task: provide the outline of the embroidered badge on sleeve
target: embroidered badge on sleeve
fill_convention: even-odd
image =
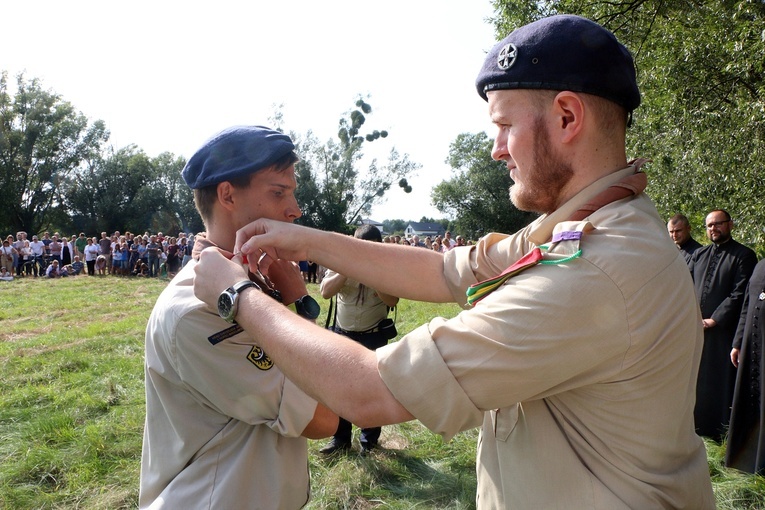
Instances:
[[[250,351],[247,357],[248,360],[261,370],[270,370],[273,366],[273,362],[263,350],[259,346],[255,345]]]
[[[262,370],[269,370],[274,366],[273,362],[263,350],[263,349],[256,345],[253,345],[246,358],[259,369]],[[216,345],[222,341],[232,337],[244,331],[242,327],[237,324],[233,324],[233,325],[208,337],[208,341],[213,345]]]

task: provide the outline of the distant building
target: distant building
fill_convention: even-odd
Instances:
[[[359,226],[368,224],[376,227],[382,232],[380,233],[384,233],[384,229],[383,224],[374,220],[366,218],[362,218],[359,224]]]
[[[444,227],[439,223],[430,223],[410,222],[405,230],[405,236],[409,238],[414,235],[418,235],[421,239],[427,236],[434,237],[438,235],[444,236],[445,232]]]

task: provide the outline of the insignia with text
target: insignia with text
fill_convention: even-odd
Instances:
[[[233,325],[224,330],[218,332],[208,337],[208,341],[213,345],[216,345],[222,341],[232,337],[244,331],[242,327],[237,324],[233,324]]]
[[[249,353],[247,357],[248,360],[261,370],[270,370],[273,366],[273,362],[263,350],[258,346],[253,346]]]

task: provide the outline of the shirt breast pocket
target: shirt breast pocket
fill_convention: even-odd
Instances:
[[[491,411],[494,429],[495,438],[499,441],[506,441],[516,426],[518,422],[522,404],[518,403],[511,406]]]

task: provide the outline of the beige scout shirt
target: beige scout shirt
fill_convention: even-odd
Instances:
[[[245,333],[230,333],[238,327],[227,323],[194,296],[192,282],[195,261],[191,261],[170,283],[158,299],[148,323],[146,334],[146,400],[147,412],[142,455],[139,508],[208,509],[296,509],[305,505],[309,497],[307,440],[299,436],[313,417],[317,404],[289,381],[268,359],[258,359],[258,348]],[[217,334],[219,342],[214,345],[207,339]]]
[[[380,321],[386,318],[388,314],[388,308],[374,289],[362,285],[357,281],[347,278],[344,285],[337,294],[337,314],[336,318],[337,326],[346,331],[361,332],[369,330],[378,325]],[[332,277],[338,273],[328,269],[324,279]]]
[[[547,243],[554,230],[589,230],[579,243],[582,256],[561,265],[537,265],[519,274],[477,304],[450,320],[437,318],[406,336],[402,341],[377,350],[379,373],[397,399],[426,426],[448,439],[457,432],[483,424],[477,455],[478,508],[532,509],[715,508],[704,445],[694,431],[693,416],[695,384],[702,343],[701,319],[687,266],[670,239],[651,201],[643,194],[606,205],[581,223],[564,221],[583,203],[634,169],[628,168],[592,184],[555,212],[542,217],[512,236],[489,234],[473,248],[458,248],[445,255],[445,272],[455,299],[464,304],[468,285],[497,275],[535,245]],[[573,252],[578,246],[563,242],[551,250],[551,258]]]

